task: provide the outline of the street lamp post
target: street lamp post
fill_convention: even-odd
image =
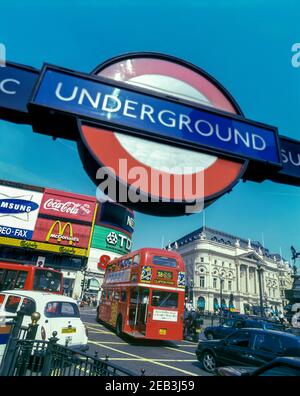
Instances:
[[[221,316],[223,316],[223,312],[222,299],[222,291],[224,279],[221,275],[220,278],[220,312]]]
[[[86,269],[82,270],[84,271],[80,271],[83,273],[84,277],[82,281],[82,286],[80,299],[82,299],[85,291],[85,287],[86,273]]]
[[[190,287],[189,300],[193,302],[193,292],[194,282],[191,278],[190,283]]]
[[[260,313],[262,318],[264,316],[263,307],[263,302],[262,285],[262,281],[261,276],[263,269],[261,264],[259,262],[257,265],[258,278],[259,284],[260,303]]]

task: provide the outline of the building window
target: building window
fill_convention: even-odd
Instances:
[[[224,260],[222,263],[222,266],[226,265],[225,264]]]
[[[217,286],[217,278],[213,278],[213,288],[215,288],[216,290]]]
[[[228,291],[231,291],[232,289],[232,281],[230,280],[228,280]]]
[[[204,257],[201,257],[200,260],[203,264],[204,261]]]
[[[214,260],[214,264],[217,265],[217,260]]]
[[[204,276],[200,276],[200,287],[203,288],[205,287],[205,277]]]

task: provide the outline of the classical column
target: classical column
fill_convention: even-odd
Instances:
[[[239,292],[240,292],[241,289],[240,284],[240,265],[237,261],[236,266],[236,291]]]
[[[250,290],[249,277],[249,266],[246,266],[246,274],[245,272],[246,280],[246,291],[249,295]]]
[[[254,268],[253,274],[254,280],[254,294],[257,295],[257,272]]]

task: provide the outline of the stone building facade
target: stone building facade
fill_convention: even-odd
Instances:
[[[278,254],[272,254],[259,242],[254,242],[206,227],[202,227],[172,243],[168,248],[179,252],[182,256],[186,265],[187,284],[189,291],[189,295],[193,301],[194,306],[200,306],[206,311],[213,312],[219,308],[222,300],[222,307],[233,307],[243,313],[249,309],[252,313],[258,312],[260,304],[259,272],[261,276],[261,285],[263,304],[268,310],[274,309],[281,310],[288,303],[285,297],[285,290],[292,288],[292,270],[288,262]]]

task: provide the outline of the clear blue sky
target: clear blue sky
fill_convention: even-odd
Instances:
[[[233,95],[248,118],[274,125],[279,128],[279,133],[300,140],[300,70],[291,66],[291,45],[300,41],[300,5],[298,1],[228,1],[199,0],[169,1],[159,0],[127,1],[123,0],[47,1],[13,1],[1,2],[0,27],[0,42],[6,44],[8,60],[40,68],[44,62],[88,73],[97,65],[113,56],[132,51],[148,51],[163,52],[186,60],[204,69],[221,82]],[[279,252],[280,245],[284,256],[289,259],[291,244],[300,252],[300,188],[266,182],[262,183],[240,182],[231,193],[221,198],[206,210],[206,225],[211,227],[254,240],[261,240],[263,232],[266,246],[273,252]],[[0,121],[0,178],[63,189],[76,192],[95,195],[95,188],[83,169],[75,143],[37,134],[28,126]],[[202,214],[172,218],[160,218],[136,213],[136,229],[134,237],[134,248],[145,246],[161,246],[163,237],[166,243],[178,238],[202,225]]]

